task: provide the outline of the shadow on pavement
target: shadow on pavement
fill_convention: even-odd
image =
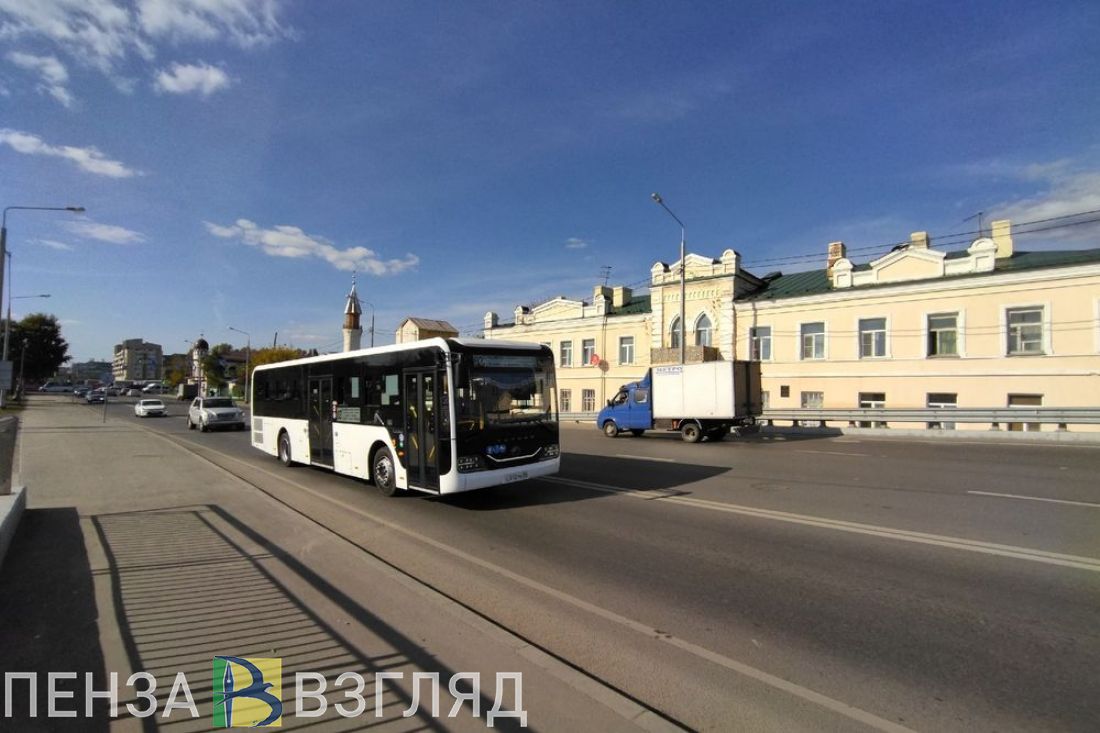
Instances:
[[[453,702],[444,689],[453,673],[412,640],[312,571],[272,541],[218,506],[193,507],[100,515],[92,518],[109,560],[118,625],[133,669],[151,672],[165,685],[179,672],[185,672],[201,717],[144,718],[144,730],[210,730],[213,701],[212,662],[215,655],[282,659],[283,727],[319,727],[323,730],[357,730],[382,722],[373,716],[374,673],[403,668],[408,681],[412,670],[439,673],[442,689],[440,709],[443,717]],[[267,568],[274,562],[284,566],[381,640],[375,649],[359,649],[308,607]],[[317,672],[328,678],[329,713],[323,718],[309,719],[294,717],[294,673]],[[408,694],[390,683],[383,692],[384,719],[418,730],[443,730],[447,718],[432,719],[427,701],[405,722],[400,714],[411,705]],[[337,718],[332,705],[349,702],[343,689],[335,689],[335,678],[344,671],[358,671],[366,680],[367,711],[361,719]],[[250,553],[233,537],[239,533],[262,551]],[[482,711],[493,702],[482,695]]]
[[[691,491],[681,490],[685,485],[711,478],[732,471],[727,467],[697,465],[583,454],[563,454],[558,478],[607,487],[602,491],[578,485],[556,482],[553,477],[488,488],[470,492],[434,498],[437,502],[472,511],[492,511],[596,499],[612,496],[614,489],[636,491],[661,491],[663,496],[689,495]]]
[[[75,693],[73,699],[59,700],[59,709],[84,711],[85,673],[93,673],[94,690],[107,689],[105,663],[99,643],[98,617],[92,574],[77,511],[73,508],[29,509],[23,516],[0,575],[0,672],[37,672],[37,720],[27,719],[27,682],[16,682],[12,696],[13,730],[25,731],[65,729],[97,732],[108,730],[106,717],[89,720],[83,718],[67,721],[47,719],[46,676],[48,672],[75,672],[79,677],[58,683],[58,689]],[[0,687],[0,710],[5,708],[4,690]]]

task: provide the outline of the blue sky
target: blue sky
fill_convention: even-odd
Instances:
[[[14,300],[14,316],[41,309],[59,316],[74,359],[109,358],[115,342],[140,337],[180,352],[197,336],[244,345],[232,326],[252,333],[253,345],[284,343],[327,350],[339,348],[341,313],[355,268],[362,298],[375,305],[379,344],[392,342],[394,328],[407,315],[447,319],[465,332],[477,330],[487,309],[509,318],[514,306],[560,296],[589,297],[603,265],[612,265],[611,284],[644,282],[654,261],[676,259],[680,229],[648,196],[657,190],[686,225],[689,250],[714,257],[732,247],[761,273],[780,267],[772,259],[811,253],[815,259],[783,264],[783,270],[822,266],[827,242],[842,238],[851,248],[901,241],[916,229],[943,235],[972,229],[974,212],[1026,221],[1100,208],[1100,6],[1094,2],[615,2],[315,2],[283,0],[0,0],[0,205],[84,205],[86,215],[13,211],[7,219],[15,296],[50,292],[51,300]],[[1100,246],[1100,229],[1082,226],[1017,237],[1017,248]]]

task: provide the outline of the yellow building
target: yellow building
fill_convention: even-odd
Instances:
[[[993,222],[991,236],[977,239],[964,251],[949,252],[933,249],[926,234],[914,233],[907,244],[870,262],[857,264],[846,257],[843,242],[829,244],[826,269],[760,277],[741,268],[738,253],[728,249],[717,259],[687,254],[685,271],[687,360],[756,359],[761,362],[763,404],[773,410],[805,409],[912,408],[1100,407],[1100,250],[1014,252],[1009,221]],[[486,315],[484,337],[548,343],[557,357],[562,413],[593,413],[624,383],[641,377],[650,365],[679,360],[680,264],[657,263],[652,267],[649,296],[633,296],[627,288],[597,288],[590,304],[558,298],[530,309],[516,308],[514,323],[500,324],[495,313]],[[988,423],[956,426],[988,429]]]

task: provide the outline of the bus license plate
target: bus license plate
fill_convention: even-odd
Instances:
[[[524,480],[528,478],[528,471],[520,471],[507,474],[504,477],[504,482],[507,483],[519,481]]]

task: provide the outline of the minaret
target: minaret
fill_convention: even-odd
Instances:
[[[361,349],[361,343],[362,329],[360,325],[361,307],[356,291],[356,274],[353,274],[353,282],[351,290],[348,295],[344,312],[343,335],[343,349],[345,352]]]

